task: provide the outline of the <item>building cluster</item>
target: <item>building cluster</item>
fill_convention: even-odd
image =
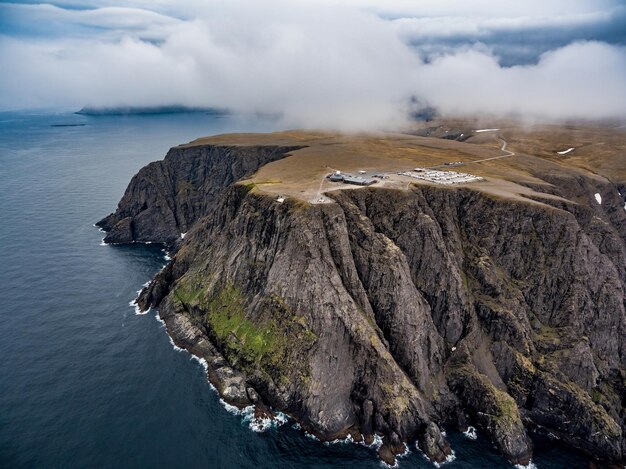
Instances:
[[[452,171],[443,171],[421,168],[416,168],[413,170],[400,172],[399,175],[405,176],[417,179],[444,185],[449,185],[482,181],[484,178],[465,173],[463,173]]]
[[[402,171],[397,173],[399,175],[434,183],[445,185],[468,183],[484,180],[484,178],[465,173],[447,170],[443,171],[426,168],[415,168],[411,170]],[[380,180],[390,178],[383,173],[379,173],[368,176],[365,171],[361,171],[356,175],[336,171],[328,175],[327,179],[332,182],[337,182],[361,186],[369,186],[376,183]],[[456,166],[462,164],[461,162],[448,163],[448,166]]]
[[[348,184],[363,186],[368,186],[377,183],[377,179],[364,176],[356,176],[342,173],[338,171],[326,177],[333,182],[342,182]]]

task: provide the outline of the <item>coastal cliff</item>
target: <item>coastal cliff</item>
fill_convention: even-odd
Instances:
[[[534,174],[542,184],[525,184],[536,192],[533,198],[503,198],[473,188],[412,184],[405,191],[380,187],[327,191],[330,203],[312,204],[290,197],[281,202],[246,179],[263,166],[303,147],[296,145],[199,145],[172,149],[163,161],[149,164],[133,178],[116,211],[97,224],[107,231],[106,243],[163,242],[173,248],[173,259],[138,296],[140,308],[157,307],[175,343],[207,361],[209,379],[227,402],[240,407],[255,404],[259,415],[271,415],[270,407],[287,413],[321,440],[351,437],[370,443],[376,434],[384,437],[379,456],[389,463],[404,450],[404,442],[415,441],[432,461],[443,462],[452,451],[442,430],[445,425],[465,430],[469,424],[479,427],[511,462],[527,464],[532,455],[529,429],[549,432],[601,462],[619,464],[626,455],[624,397],[626,393],[626,211],[617,187],[607,179],[576,174]],[[595,203],[595,193],[602,194],[602,204]]]
[[[108,243],[154,242],[169,244],[175,243],[182,235],[188,231],[196,220],[207,213],[225,188],[240,179],[250,176],[260,167],[270,162],[284,157],[286,153],[300,147],[283,147],[273,146],[251,147],[231,146],[225,147],[196,146],[188,148],[180,147],[171,148],[164,160],[151,163],[142,169],[131,181],[115,212],[96,224],[108,233],[104,241]]]

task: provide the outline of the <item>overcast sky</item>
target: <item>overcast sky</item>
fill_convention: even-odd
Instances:
[[[230,108],[235,111],[280,114],[286,125],[354,129],[387,128],[404,125],[410,112],[431,105],[444,115],[517,115],[557,119],[626,117],[626,3],[618,0],[378,0],[101,0],[15,3],[0,1],[0,110],[48,107],[186,105]]]

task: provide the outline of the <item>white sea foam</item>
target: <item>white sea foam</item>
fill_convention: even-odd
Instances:
[[[288,420],[287,416],[281,412],[277,412],[274,416],[274,418],[254,418],[254,407],[250,406],[244,409],[253,409],[249,412],[245,412],[244,415],[243,421],[248,424],[250,429],[255,432],[263,432],[271,428],[275,428],[284,425]]]
[[[354,443],[354,441],[351,435],[349,434],[343,439],[337,439],[330,441],[328,441],[324,442],[324,445],[328,446],[332,444],[343,444]]]
[[[557,154],[562,155],[570,153],[572,151],[576,149],[573,147],[569,148],[568,149],[563,151],[557,152]]]
[[[364,440],[363,440],[358,443],[359,444],[368,448],[371,448],[377,450],[382,446],[382,437],[378,435],[377,436],[375,433],[373,442],[370,445],[366,444]]]
[[[447,456],[445,461],[441,463],[438,463],[434,462],[435,467],[440,467],[445,464],[449,463],[455,460],[456,458],[455,451],[453,450],[451,450],[451,454]]]
[[[444,462],[440,463],[431,460],[421,449],[417,443],[416,442],[415,446],[417,450],[424,458],[430,462],[432,462],[433,465],[438,468],[445,464],[449,463],[455,460],[456,458],[455,451],[451,449],[451,454],[447,456]]]
[[[263,432],[270,428],[281,426],[288,422],[288,417],[280,411],[275,414],[273,419],[267,418],[254,418],[255,407],[251,405],[241,409],[228,403],[219,396],[219,401],[226,411],[234,415],[243,416],[243,422],[247,423],[250,429],[255,432]],[[201,364],[205,371],[208,372],[208,364],[205,358],[199,357],[185,349],[177,346],[171,336],[167,334],[168,339],[170,343],[175,351],[187,352],[190,356],[190,360],[194,360]],[[154,317],[164,328],[167,324],[160,316],[158,310]],[[209,387],[219,395],[218,391],[212,383],[208,381]]]
[[[253,415],[254,413],[254,406],[248,406],[241,409],[226,402],[220,398],[220,402],[226,411],[234,415],[242,416]]]
[[[406,456],[411,453],[409,446],[405,443],[404,444],[404,451],[400,454],[395,457],[400,458],[401,458]]]
[[[595,193],[594,196],[598,204],[602,204],[602,198],[600,194],[601,193]]]
[[[292,425],[293,430],[294,429],[297,430],[301,430],[301,425],[297,422]]]
[[[395,468],[399,467],[399,464],[398,459],[402,458],[406,456],[411,452],[409,448],[406,444],[404,444],[405,450],[400,454],[396,455],[396,459],[393,465],[390,465],[383,461],[382,460],[380,461],[382,466],[388,468]]]
[[[174,341],[168,333],[168,338],[170,343],[175,351],[184,351],[186,350],[176,345]],[[207,370],[207,367],[203,364],[206,364],[205,360],[192,354],[191,355],[191,359],[195,359],[194,358],[202,364]]]
[[[129,306],[133,307],[136,315],[144,315],[148,313],[151,309],[145,310],[147,311],[142,311],[137,303],[137,299],[139,298],[135,298],[135,299],[129,302]]]
[[[463,433],[468,439],[475,440],[477,439],[477,432],[475,428],[471,426],[468,426],[467,430],[464,432]]]
[[[501,129],[497,128],[491,128],[489,129],[483,129],[475,130],[476,133],[489,132],[495,131],[499,131]]]
[[[158,310],[155,316],[155,319],[163,326],[161,327],[165,327],[165,322],[160,316]]]
[[[538,469],[536,465],[531,460],[528,465],[523,465],[517,464],[513,466],[517,469]]]
[[[385,462],[381,460],[380,463],[381,466],[387,468],[395,468],[399,467],[399,464],[397,460],[396,459],[393,465],[390,465]]]
[[[168,252],[165,248],[161,250],[164,254],[164,259],[168,262],[172,260],[169,252]]]
[[[374,440],[371,445],[368,446],[371,448],[373,448],[377,450],[382,446],[383,442],[382,437],[379,435],[374,435]]]
[[[107,246],[108,244],[104,242],[105,237],[104,239],[103,237],[99,245],[102,246]]]
[[[190,353],[191,357],[190,360],[194,360],[201,364],[203,369],[204,367],[204,371],[208,371],[209,367],[209,365],[206,361],[205,359],[193,354],[194,353]],[[217,391],[214,386],[209,382],[209,384],[211,384],[211,388]],[[185,349],[180,349],[183,350]]]

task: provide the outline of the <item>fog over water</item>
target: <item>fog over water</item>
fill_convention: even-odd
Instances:
[[[279,115],[283,127],[325,127],[355,130],[403,126],[411,112],[433,105],[444,115],[512,115],[557,119],[586,118],[622,118],[626,116],[626,6],[619,0],[541,1],[504,1],[418,0],[414,1],[334,0],[223,0],[159,1],[72,0],[48,3],[0,3],[0,109],[49,107],[181,105],[223,107],[239,112],[259,112]]]

